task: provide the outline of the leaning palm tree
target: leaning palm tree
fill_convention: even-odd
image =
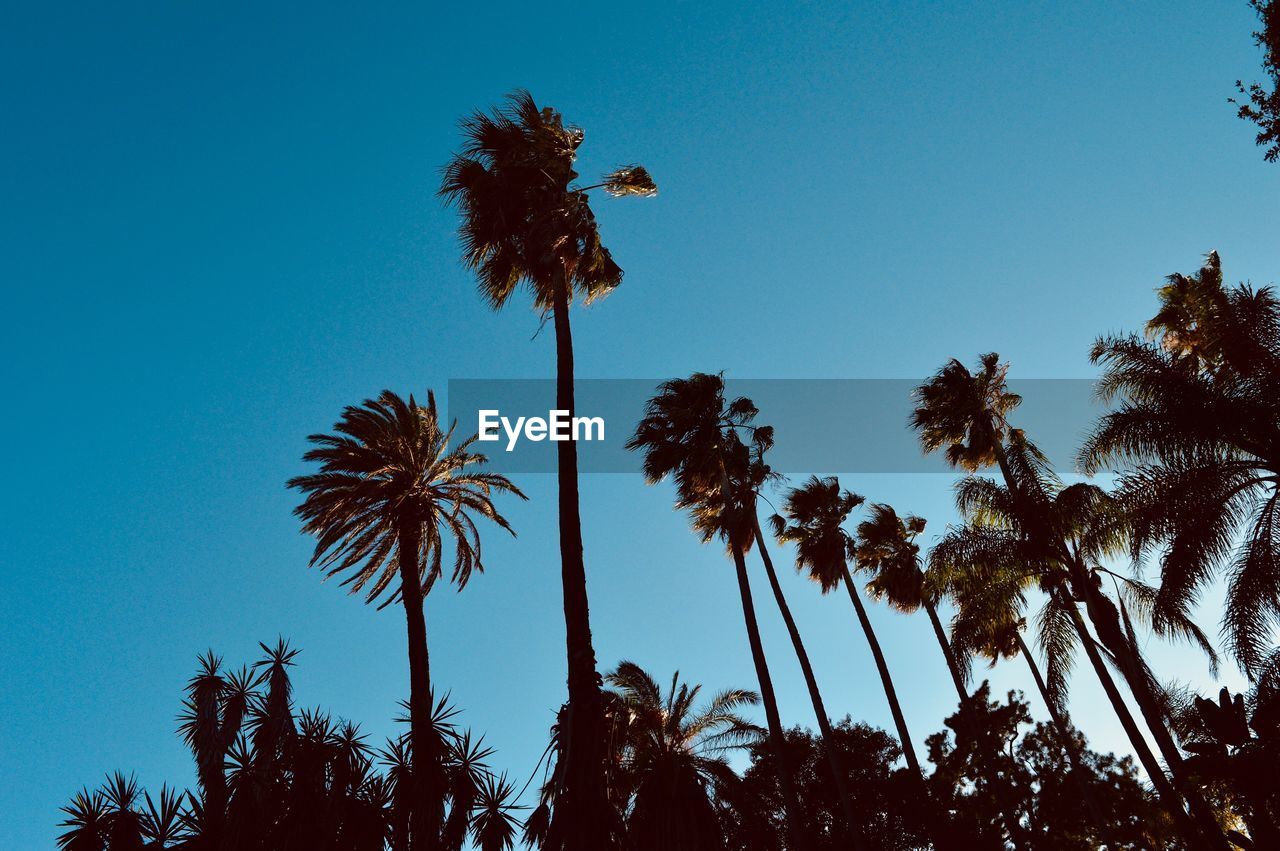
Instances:
[[[1133,556],[1158,555],[1161,577],[1157,598],[1160,610],[1192,602],[1215,576],[1225,575],[1227,590],[1221,630],[1233,655],[1247,675],[1255,677],[1280,621],[1280,375],[1280,302],[1269,287],[1256,291],[1245,285],[1224,288],[1219,256],[1213,251],[1197,275],[1172,275],[1160,292],[1161,309],[1147,325],[1147,341],[1135,335],[1104,337],[1096,342],[1091,357],[1105,368],[1098,387],[1101,398],[1120,403],[1101,420],[1081,451],[1081,463],[1088,473],[1110,468],[1114,462],[1136,462],[1137,468],[1121,476],[1121,493],[1133,520]]]
[[[883,652],[849,571],[848,560],[856,556],[856,543],[843,526],[849,515],[864,502],[863,497],[841,488],[837,478],[812,476],[800,487],[792,489],[786,495],[784,505],[785,524],[780,530],[780,537],[796,546],[796,567],[818,583],[823,593],[828,593],[843,585],[849,596],[865,638],[872,652],[898,734],[904,757],[911,771],[923,781],[923,774]]]
[[[1031,549],[1003,488],[988,480],[965,479],[956,498],[967,523],[947,532],[929,554],[929,578],[938,593],[946,594],[956,606],[951,628],[952,647],[960,657],[981,656],[990,664],[1019,655],[1025,660],[1071,766],[1071,777],[1099,830],[1105,832],[1107,827],[1084,764],[1083,744],[1070,726],[1066,712],[1066,682],[1083,624],[1069,602],[1070,594],[1054,593],[1070,582],[1071,569],[1059,557],[1041,558]],[[1042,493],[1042,525],[1061,530],[1067,540],[1063,549],[1097,575],[1102,557],[1115,542],[1106,511],[1095,511],[1108,503],[1094,486],[1081,484],[1052,494]],[[1046,681],[1023,635],[1029,590],[1048,590],[1048,600],[1039,617],[1041,640],[1050,661],[1050,680]],[[1120,716],[1125,732],[1146,744],[1126,707]],[[1101,676],[1103,687],[1113,703],[1121,698],[1109,676]],[[1023,470],[1020,443],[1010,450],[1012,471]],[[1083,645],[1091,663],[1097,664],[1101,656],[1088,638]],[[1190,621],[1179,621],[1188,635],[1204,640]],[[1152,778],[1159,788],[1165,777]],[[1044,481],[1028,487],[1041,490]]]
[[[886,601],[895,610],[910,614],[922,608],[926,611],[962,704],[968,699],[967,682],[968,670],[955,655],[937,612],[940,595],[927,578],[921,565],[920,548],[914,541],[925,530],[926,520],[913,515],[901,518],[890,505],[873,504],[869,507],[870,517],[859,524],[856,531],[856,562],[859,569],[871,575],[865,589],[876,599]]]
[[[569,310],[578,298],[589,301],[609,293],[621,282],[623,272],[602,242],[588,196],[588,189],[601,188],[613,196],[651,196],[657,189],[644,167],[622,167],[591,188],[576,185],[575,160],[584,135],[581,129],[565,125],[560,114],[549,107],[539,108],[528,92],[518,91],[490,114],[476,113],[463,121],[464,146],[446,168],[440,193],[459,209],[464,264],[475,271],[482,296],[495,310],[504,306],[523,282],[531,292],[535,309],[553,317],[556,342],[556,408],[574,416],[574,364]],[[599,682],[591,636],[580,518],[576,442],[558,442],[559,526],[566,634],[569,702],[572,706],[565,778],[555,842],[596,851],[613,843],[608,834],[607,802],[603,800],[603,721]]]
[[[844,830],[835,832],[844,834],[854,851],[859,851],[866,846],[857,817],[852,794],[848,786],[848,771],[843,762],[810,658],[778,577],[757,517],[753,517],[753,532],[770,587],[788,633],[804,678],[826,753],[828,765],[843,818]],[[759,491],[760,486],[774,475],[763,461],[763,447],[758,445],[753,448],[749,477],[753,488]],[[774,536],[780,536],[786,524],[780,517],[774,515],[770,518]]]
[[[728,751],[749,746],[764,732],[739,714],[739,709],[759,702],[756,693],[739,689],[722,691],[701,707],[695,705],[702,686],[680,683],[678,671],[665,694],[651,675],[633,662],[625,661],[606,677],[627,716],[621,771],[626,774],[631,791],[631,806],[627,817],[628,837],[634,847],[675,851],[714,851],[725,847],[723,832],[714,801],[727,797],[726,790],[741,782],[726,760]]]
[[[779,711],[761,639],[744,555],[756,541],[756,493],[752,449],[766,446],[772,441],[772,429],[752,425],[758,410],[748,398],[726,399],[723,376],[696,372],[688,378],[664,382],[646,406],[646,414],[627,444],[627,449],[644,451],[643,470],[647,481],[655,484],[669,477],[675,481],[677,508],[689,511],[694,530],[705,543],[717,538],[724,541],[735,567],[745,626],[766,715],[770,745],[777,761],[789,836],[796,848],[803,847]],[[740,431],[750,435],[744,443]]]
[[[1121,626],[1120,609],[1100,590],[1096,561],[1112,554],[1123,539],[1123,517],[1102,491],[1089,484],[1063,489],[1038,449],[1006,419],[1022,400],[1006,388],[1007,367],[994,352],[980,357],[980,370],[973,372],[954,359],[915,391],[916,408],[910,418],[926,451],[945,449],[948,463],[971,473],[995,464],[1005,485],[970,475],[957,489],[957,504],[980,520],[972,528],[975,533],[953,546],[937,546],[952,565],[989,563],[985,570],[1036,576],[1049,601],[1042,613],[1042,644],[1050,656],[1050,684],[1063,681],[1058,672],[1066,672],[1071,641],[1078,639],[1129,740],[1165,805],[1193,846],[1225,847],[1225,840],[1210,810],[1185,774],[1179,772],[1181,760],[1155,696],[1155,680],[1144,663],[1128,620]],[[1078,608],[1078,600],[1085,604],[1085,611],[1131,690],[1178,786],[1177,791],[1148,746],[1114,682]],[[1194,637],[1199,634],[1181,609],[1166,606],[1152,622],[1158,632]],[[1186,798],[1197,824],[1189,824],[1180,797]],[[1004,562],[992,556],[1004,552]]]
[[[482,571],[481,544],[475,517],[483,517],[514,535],[514,530],[496,508],[491,498],[500,492],[524,496],[505,476],[479,470],[486,458],[469,450],[475,436],[454,444],[454,427],[443,428],[433,394],[429,393],[425,407],[385,390],[379,397],[345,409],[332,434],[313,434],[309,439],[315,446],[303,458],[320,464],[320,472],[294,478],[287,484],[307,495],[295,512],[303,521],[303,530],[318,538],[311,562],[331,575],[344,574],[353,594],[364,592],[366,603],[382,600],[380,608],[399,599],[406,613],[410,670],[410,732],[415,764],[411,833],[414,849],[433,848],[438,843],[443,795],[438,737],[432,735],[432,695],[423,600],[443,573],[442,558],[447,536],[453,539],[455,556],[450,579],[461,591],[474,572]]]

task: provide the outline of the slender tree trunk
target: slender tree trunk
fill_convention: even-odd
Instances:
[[[872,652],[898,734],[904,758],[911,773],[916,778],[918,791],[927,818],[927,832],[933,841],[934,847],[940,851],[950,851],[955,847],[946,834],[947,828],[943,814],[929,793],[924,774],[916,753],[881,647],[846,565],[843,569],[843,581],[847,590],[866,640]]]
[[[411,773],[414,795],[410,818],[410,847],[415,851],[435,851],[439,846],[443,798],[439,784],[439,755],[431,725],[432,703],[427,638],[418,566],[419,560],[420,532],[411,521],[402,525],[398,531],[398,562],[401,596],[406,614],[410,676],[410,737],[412,754]]]
[[[848,787],[847,776],[813,670],[808,655],[778,579],[757,518],[754,527],[757,544],[773,594],[787,628],[804,676],[823,741],[825,750],[846,825],[846,833],[851,847],[858,851],[866,848],[860,824],[857,819],[852,804],[852,796]]]
[[[1072,734],[1067,722],[1051,697],[1035,659],[1023,638],[1021,632],[1017,631],[1016,636],[1020,653],[1026,661],[1042,699],[1046,706],[1056,733],[1067,754],[1071,767],[1073,782],[1101,836],[1107,838],[1112,832],[1110,824],[1105,820],[1085,770],[1077,740]]]
[[[1069,600],[1068,605],[1074,625],[1094,669],[1137,755],[1145,768],[1159,795],[1192,848],[1201,847],[1207,841],[1209,847],[1222,851],[1227,848],[1221,832],[1216,825],[1208,832],[1202,818],[1197,817],[1194,824],[1187,815],[1179,795],[1175,790],[1147,744],[1109,674],[1074,602]],[[1017,499],[1020,491],[1010,469],[1003,445],[997,444],[996,458],[1008,491]],[[1085,594],[1086,602],[1090,601],[1091,583],[1084,577]],[[1193,802],[1192,807],[1193,814],[1199,810]],[[1142,702],[1139,697],[1138,703],[1141,710]],[[1060,589],[1054,593],[1066,593]],[[1091,606],[1091,620],[1094,620]]]
[[[1157,744],[1178,790],[1186,800],[1192,816],[1205,840],[1211,847],[1224,851],[1230,847],[1221,828],[1195,782],[1186,770],[1183,757],[1169,730],[1165,712],[1156,701],[1152,688],[1151,674],[1119,622],[1119,617],[1113,605],[1104,606],[1099,598],[1100,593],[1082,572],[1076,584],[1081,586],[1090,620],[1114,658]]]
[[[1182,800],[1152,752],[1109,672],[1074,602],[1069,600],[1066,608],[1070,613],[1073,625],[1094,671],[1105,692],[1122,727],[1128,737],[1135,754],[1144,768],[1166,810],[1171,816],[1190,848],[1204,848],[1204,842],[1183,806]],[[1052,593],[1062,594],[1067,592],[1059,588]]]
[[[846,565],[843,571],[843,580],[877,667],[900,741],[904,758],[908,766],[923,782],[924,776],[911,739],[882,650],[851,576]]]
[[[735,566],[746,628],[751,652],[760,688],[761,699],[764,704],[771,748],[777,768],[789,841],[788,848],[803,849],[807,846],[798,819],[798,812],[789,761],[786,752],[784,735],[771,678],[764,652],[753,602],[745,560],[741,544],[731,540],[730,547]]]
[[[551,834],[556,845],[570,851],[607,851],[616,845],[608,804],[603,748],[603,712],[601,688],[591,634],[580,516],[576,441],[558,442],[558,511],[567,656],[568,714],[565,742],[565,764],[564,787],[554,812]],[[555,290],[553,310],[557,358],[556,407],[572,417],[575,413],[573,348],[569,314],[569,286],[562,275]]]
[[[939,643],[962,705],[968,700],[969,695],[961,672],[948,638],[937,613],[935,605],[930,601],[926,599],[924,605],[937,639]]]

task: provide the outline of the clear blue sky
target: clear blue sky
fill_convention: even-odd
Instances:
[[[1136,328],[1151,312],[1158,279],[1219,248],[1230,279],[1280,279],[1280,167],[1266,165],[1227,101],[1235,78],[1259,73],[1247,4],[1183,2],[780,4],[711,2],[664,5],[418,4],[356,11],[350,4],[6,4],[0,32],[0,245],[5,403],[0,668],[0,847],[49,848],[60,803],[110,769],[135,770],[146,785],[193,782],[189,759],[173,732],[182,687],[198,653],[211,646],[236,665],[280,633],[300,647],[296,697],[385,732],[407,685],[402,615],[374,612],[310,572],[284,480],[300,471],[305,434],[329,427],[342,407],[386,387],[418,393],[457,377],[550,377],[553,342],[524,303],[493,315],[457,263],[452,218],[433,195],[462,115],[521,85],[586,129],[583,175],[640,160],[662,184],[658,199],[599,203],[601,226],[628,278],[618,293],[574,317],[580,376],[644,377],[723,369],[739,377],[920,377],[951,356],[999,350],[1023,377],[1088,377],[1087,346],[1098,332]],[[699,547],[665,490],[624,475],[584,478],[583,509],[594,630],[602,666],[627,658],[713,686],[755,686],[730,568],[715,547]],[[509,507],[519,541],[489,536],[488,569],[461,597],[441,589],[427,604],[434,673],[521,781],[532,767],[565,689],[552,477],[523,480],[532,501]],[[888,726],[884,699],[846,603],[786,577],[831,710]],[[953,697],[926,621],[874,611],[917,743],[940,726]],[[935,533],[952,518],[947,477],[846,477],[849,487],[928,517]],[[757,573],[764,628],[786,722],[813,723],[798,671]],[[1074,717],[1100,747],[1123,748],[1117,729],[1081,671]],[[1204,664],[1186,651],[1152,649],[1162,676],[1206,683]],[[994,672],[998,688],[1029,686],[1020,667]]]

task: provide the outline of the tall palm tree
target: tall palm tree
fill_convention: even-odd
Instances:
[[[847,490],[841,490],[837,477],[819,478],[813,475],[800,487],[789,490],[784,501],[785,526],[780,530],[782,539],[796,545],[796,568],[805,571],[820,587],[824,594],[844,585],[874,659],[898,734],[904,757],[910,769],[923,783],[924,777],[883,652],[849,571],[848,560],[856,555],[856,542],[842,526],[852,511],[864,502],[862,497]]]
[[[865,589],[876,599],[887,601],[892,608],[904,613],[912,613],[922,608],[926,611],[962,704],[968,699],[967,672],[955,655],[937,612],[938,592],[926,579],[916,538],[925,530],[926,520],[913,515],[901,518],[892,507],[884,504],[873,504],[869,507],[870,517],[858,524],[856,532],[856,562],[859,569],[871,575]]]
[[[1255,677],[1280,621],[1280,428],[1280,304],[1269,287],[1256,291],[1244,285],[1224,288],[1219,256],[1213,251],[1197,275],[1171,275],[1160,292],[1161,309],[1147,325],[1148,341],[1132,334],[1098,339],[1091,357],[1105,368],[1098,387],[1101,398],[1120,403],[1103,417],[1079,453],[1087,473],[1109,468],[1114,462],[1136,462],[1138,467],[1122,476],[1120,490],[1132,519],[1134,557],[1158,552],[1160,568],[1157,614],[1192,602],[1215,575],[1225,574],[1228,588],[1221,629],[1236,660],[1249,677]]]
[[[303,530],[318,539],[311,561],[331,575],[348,574],[343,582],[372,603],[384,597],[382,607],[399,599],[406,614],[410,671],[410,730],[415,763],[411,834],[414,851],[435,848],[439,843],[443,785],[437,741],[431,734],[432,693],[423,600],[442,573],[442,558],[447,536],[453,539],[455,556],[450,579],[461,591],[475,571],[482,571],[481,543],[474,516],[485,518],[514,535],[514,531],[492,503],[494,493],[523,494],[504,476],[478,470],[487,459],[470,450],[474,436],[454,444],[454,427],[443,428],[433,393],[422,407],[410,396],[407,401],[387,390],[377,398],[345,409],[332,434],[315,434],[308,438],[316,447],[306,453],[303,460],[320,464],[320,472],[291,479],[287,485],[307,495],[295,512],[303,521]]]
[[[1079,634],[1076,616],[1061,602],[1070,595],[1053,594],[1066,580],[1063,568],[1031,556],[1016,519],[1004,513],[1006,503],[986,500],[1002,491],[995,483],[971,479],[961,484],[960,501],[967,524],[949,531],[929,555],[931,585],[951,598],[956,608],[952,626],[952,645],[963,659],[978,654],[991,664],[1020,655],[1026,662],[1072,768],[1073,780],[1099,829],[1105,834],[1109,827],[1089,783],[1090,772],[1084,764],[1083,745],[1068,723],[1066,707],[1066,680]],[[1033,587],[1049,591],[1049,601],[1040,614],[1041,639],[1049,652],[1050,678],[1047,682],[1022,634],[1028,593]],[[1063,517],[1076,550],[1096,565],[1108,540],[1105,535],[1090,534],[1087,529],[1096,520],[1087,511],[1074,520]],[[1121,722],[1127,732],[1146,744],[1122,701]],[[1120,696],[1108,674],[1102,683],[1113,703]],[[1060,494],[1063,513],[1082,502]],[[1099,656],[1089,640],[1084,647],[1092,663]],[[1162,772],[1154,783],[1168,786]],[[1158,768],[1148,747],[1146,757]],[[1194,633],[1194,626],[1185,621],[1184,628]]]
[[[1005,487],[973,476],[960,483],[956,502],[981,517],[999,517],[995,524],[978,524],[981,531],[950,550],[946,558],[953,564],[967,564],[1001,551],[1007,554],[1000,570],[1036,575],[1050,598],[1042,614],[1042,643],[1050,657],[1050,686],[1058,681],[1053,660],[1065,667],[1072,636],[1081,643],[1138,757],[1169,810],[1193,843],[1223,848],[1226,843],[1207,805],[1185,775],[1180,775],[1181,756],[1173,742],[1153,690],[1154,681],[1129,630],[1121,629],[1118,608],[1101,593],[1095,561],[1113,552],[1123,542],[1120,513],[1097,487],[1081,485],[1063,489],[1041,454],[1007,418],[1022,400],[1006,388],[1007,367],[993,352],[980,357],[980,369],[974,374],[954,358],[915,391],[916,407],[910,420],[927,452],[944,449],[948,462],[971,473],[992,465],[999,466]],[[1090,620],[1129,686],[1179,788],[1176,792],[1139,730],[1112,679],[1076,604],[1083,601]],[[1192,637],[1199,634],[1182,613],[1171,607],[1153,622],[1158,631]],[[1178,792],[1188,800],[1197,825],[1188,824]],[[980,557],[968,545],[990,544],[990,551]]]
[[[758,624],[744,555],[756,541],[756,494],[750,445],[742,440],[739,432],[747,432],[751,446],[764,447],[772,441],[772,429],[752,425],[758,410],[750,400],[742,397],[726,401],[723,376],[696,372],[688,378],[664,382],[646,406],[646,413],[626,447],[644,452],[643,471],[648,482],[657,483],[671,476],[676,486],[676,508],[689,511],[694,530],[705,543],[717,538],[724,541],[735,566],[745,626],[765,710],[771,748],[777,761],[789,836],[796,848],[804,847],[789,769],[786,760],[783,730]]]
[[[699,708],[696,704],[702,686],[681,683],[677,672],[665,694],[651,675],[633,662],[625,661],[606,677],[626,715],[622,771],[627,775],[632,800],[627,819],[629,841],[637,848],[671,851],[713,851],[726,847],[714,801],[726,797],[725,790],[741,782],[724,757],[729,750],[749,746],[764,732],[739,714],[739,709],[759,702],[756,693],[736,688],[721,692]]]
[[[760,555],[777,605],[782,616],[802,671],[823,742],[828,764],[845,825],[844,833],[851,847],[857,851],[865,847],[848,782],[848,771],[843,763],[811,662],[795,620],[780,583],[757,518],[754,529]],[[780,534],[785,524],[780,523],[781,519],[775,515],[771,518],[775,535]],[[767,470],[762,461],[753,465],[762,471]],[[753,479],[763,477],[758,474]]]
[[[504,306],[522,283],[529,287],[536,310],[552,314],[556,340],[556,408],[574,414],[574,363],[569,308],[578,298],[589,301],[607,294],[621,282],[623,272],[601,240],[587,190],[601,187],[614,196],[652,196],[657,188],[643,167],[629,166],[608,174],[598,186],[577,187],[574,163],[584,136],[582,129],[565,125],[560,114],[549,107],[539,108],[528,92],[516,91],[504,106],[463,120],[464,145],[446,168],[440,194],[459,209],[464,264],[475,271],[482,296],[495,310]],[[564,787],[557,812],[563,823],[552,833],[567,847],[598,851],[613,842],[607,835],[607,803],[603,798],[603,723],[599,679],[591,636],[579,504],[576,442],[557,443],[559,491],[558,507],[570,712]]]

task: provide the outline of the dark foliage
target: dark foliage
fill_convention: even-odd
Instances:
[[[170,848],[194,851],[402,851],[410,846],[408,832],[413,753],[407,734],[391,739],[380,749],[369,744],[357,725],[316,710],[293,711],[288,670],[297,652],[281,641],[253,667],[224,676],[218,657],[207,653],[191,683],[179,731],[191,748],[197,764],[198,790],[180,794],[164,786],[155,798],[139,789],[134,779],[116,771],[98,791],[81,790],[65,808],[59,847],[68,851],[127,851]],[[445,816],[439,837],[419,845],[445,851],[461,851],[471,840],[483,851],[503,851],[512,847],[516,825],[513,784],[494,774],[485,761],[494,751],[454,723],[457,712],[444,699],[436,702],[431,721],[447,780],[437,804]]]
[[[1240,94],[1248,98],[1248,102],[1238,102],[1238,117],[1255,123],[1259,129],[1255,142],[1260,146],[1267,146],[1264,156],[1269,162],[1276,162],[1280,157],[1280,0],[1250,0],[1250,6],[1257,12],[1262,24],[1262,29],[1254,32],[1255,43],[1264,50],[1263,71],[1269,80],[1270,92],[1264,84],[1254,82],[1247,85],[1237,79],[1236,86]]]

